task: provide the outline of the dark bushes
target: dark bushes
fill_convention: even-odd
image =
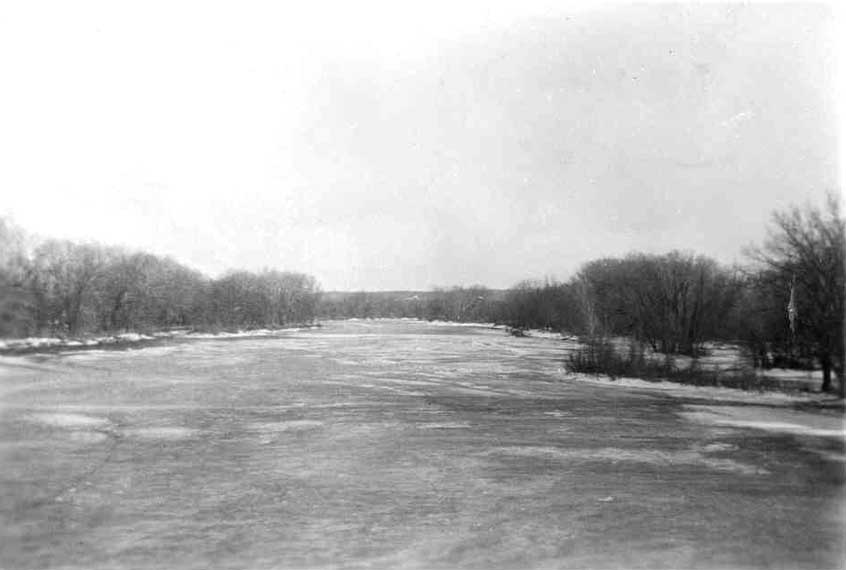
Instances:
[[[728,370],[708,369],[701,367],[695,358],[690,366],[679,367],[673,357],[668,355],[648,355],[637,343],[630,343],[627,351],[620,351],[609,339],[593,339],[584,346],[569,355],[566,364],[567,368],[570,372],[597,375],[608,375],[612,380],[623,377],[637,378],[653,382],[667,381],[698,386],[715,386],[737,388],[747,390],[762,390],[767,389],[796,390],[797,386],[789,381],[783,381],[758,375],[753,369],[747,368]]]

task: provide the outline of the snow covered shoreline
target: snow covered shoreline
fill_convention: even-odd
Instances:
[[[112,335],[71,338],[47,337],[31,337],[19,339],[0,339],[0,355],[9,354],[48,352],[57,349],[88,349],[127,345],[172,339],[217,339],[265,337],[312,328],[320,325],[300,325],[273,329],[254,329],[211,333],[186,329],[177,329],[166,331],[159,331],[148,334],[130,332]]]
[[[818,392],[781,391],[774,388],[761,391],[746,390],[722,386],[700,386],[678,382],[666,381],[653,381],[627,377],[613,379],[607,376],[596,376],[587,374],[562,372],[562,378],[609,387],[618,386],[622,388],[641,390],[664,394],[673,397],[720,401],[735,402],[739,404],[751,404],[769,406],[780,406],[805,403],[810,404],[832,400],[835,396]]]

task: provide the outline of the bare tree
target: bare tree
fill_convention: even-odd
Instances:
[[[707,257],[672,252],[664,255],[632,254],[622,259],[601,259],[585,264],[579,274],[579,294],[586,327],[590,330],[626,336],[649,345],[656,351],[667,354],[680,353],[698,356],[703,341],[721,337],[722,322],[730,312],[739,292],[739,286],[732,273]]]
[[[34,332],[34,322],[32,318],[32,307],[33,299],[26,287],[26,281],[29,268],[28,249],[26,245],[26,237],[22,230],[8,220],[0,218],[0,336],[15,336],[26,335]]]
[[[792,290],[796,320],[796,325],[789,335],[793,347],[809,349],[818,359],[823,372],[822,391],[832,390],[832,371],[838,377],[841,396],[844,392],[844,296],[846,289],[844,274],[844,257],[846,249],[846,224],[841,216],[839,199],[831,193],[823,210],[809,205],[803,208],[795,207],[774,214],[769,236],[763,247],[752,251],[750,256],[762,264],[779,294],[775,300],[783,309],[782,327],[789,329],[787,309]]]
[[[57,331],[73,335],[79,332],[83,323],[82,319],[84,304],[103,265],[103,252],[98,246],[61,241],[51,240],[40,245],[35,251],[33,273],[30,283],[41,306],[39,310],[41,323]]]

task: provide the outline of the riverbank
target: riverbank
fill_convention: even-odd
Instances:
[[[64,338],[58,337],[31,337],[19,339],[0,339],[0,355],[19,355],[56,352],[57,351],[131,347],[142,347],[173,340],[225,339],[241,338],[264,337],[305,329],[319,327],[319,323],[293,325],[282,327],[213,332],[195,329],[182,328],[151,332],[147,334],[132,332],[107,335],[91,335]]]
[[[609,374],[599,371],[569,370],[607,381],[634,380],[644,385],[656,384],[686,386],[694,388],[710,388],[754,394],[769,393],[814,396],[813,401],[824,400],[825,404],[814,403],[810,405],[844,410],[844,400],[831,394],[820,392],[821,371],[784,369],[753,370],[745,363],[739,346],[723,343],[708,343],[705,348],[705,354],[694,362],[690,357],[676,356],[673,363],[682,370],[695,368],[695,374],[659,374],[641,375],[628,372]],[[323,326],[318,322],[284,327],[210,332],[206,330],[182,328],[144,333],[132,332],[96,336],[90,335],[76,338],[34,337],[23,339],[0,339],[0,355],[18,355],[99,349],[141,348],[173,341],[211,339],[228,339],[265,337]],[[503,324],[476,322],[428,321],[407,318],[399,319],[376,318],[372,319],[341,319],[350,323],[371,323],[399,321],[424,323],[431,327],[464,329],[473,328],[493,329],[515,337],[520,342],[553,342],[559,346],[565,363],[586,346],[575,335],[536,329],[521,329],[519,335],[513,335],[513,329]],[[618,351],[624,350],[627,340],[614,338]]]

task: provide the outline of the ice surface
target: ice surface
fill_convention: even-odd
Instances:
[[[176,426],[152,426],[150,427],[138,427],[127,429],[122,432],[126,437],[148,439],[177,440],[188,438],[196,434],[197,430]]]
[[[107,419],[80,414],[70,413],[38,413],[31,415],[32,419],[47,425],[58,427],[77,428],[82,428],[101,427],[110,424]]]

